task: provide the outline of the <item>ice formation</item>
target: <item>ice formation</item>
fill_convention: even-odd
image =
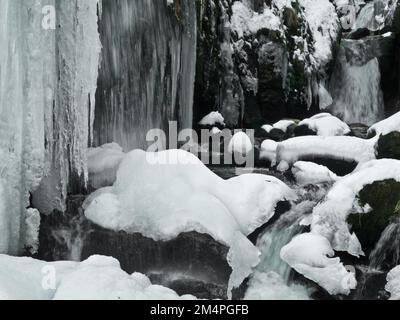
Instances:
[[[4,191],[2,197],[8,210],[0,216],[0,225],[9,224],[8,230],[0,235],[0,252],[19,253],[23,248],[26,209],[29,205],[29,192],[33,193],[33,204],[43,213],[51,213],[54,209],[63,210],[65,198],[67,194],[67,186],[85,189],[87,175],[86,164],[86,149],[89,142],[98,69],[100,45],[97,23],[98,0],[80,0],[70,1],[54,0],[49,3],[57,8],[57,29],[42,29],[43,16],[41,3],[34,0],[21,1],[1,0],[0,5],[0,136],[1,173]]]
[[[400,266],[397,266],[397,267],[391,270],[387,276],[387,284],[385,288],[385,290],[389,292],[391,295],[391,300],[400,300]]]

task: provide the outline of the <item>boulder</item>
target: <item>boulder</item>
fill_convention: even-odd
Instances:
[[[356,234],[360,242],[365,253],[367,254],[373,250],[381,235],[387,226],[391,223],[393,219],[399,216],[399,210],[396,209],[400,199],[400,182],[393,180],[387,180],[383,181],[378,181],[364,187],[359,194],[359,204],[362,206],[370,205],[371,209],[368,213],[360,215],[361,214],[350,214],[347,220],[351,227],[351,231]]]
[[[386,135],[384,135],[380,136],[377,145],[377,158],[380,159],[389,158],[396,159],[400,160],[400,132],[393,132]]]

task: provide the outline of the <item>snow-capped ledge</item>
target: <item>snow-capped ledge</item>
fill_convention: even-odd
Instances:
[[[390,300],[400,300],[400,266],[397,266],[388,273],[387,278],[387,284],[385,288],[385,290],[389,292],[391,295]]]
[[[209,234],[217,241],[229,247],[228,262],[233,269],[228,286],[228,297],[233,288],[238,287],[259,262],[259,251],[246,237],[273,217],[278,202],[295,198],[294,192],[281,181],[273,177],[255,174],[247,174],[227,180],[223,180],[208,169],[200,160],[190,153],[180,150],[170,150],[157,153],[147,153],[141,150],[135,150],[126,155],[119,168],[115,184],[111,187],[100,189],[89,197],[84,205],[86,218],[107,229],[132,233],[139,233],[155,240],[170,240],[182,233],[192,231]]]

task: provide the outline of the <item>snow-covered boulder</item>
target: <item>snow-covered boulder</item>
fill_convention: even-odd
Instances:
[[[368,131],[368,135],[370,136],[381,135],[386,135],[393,132],[400,132],[400,111],[392,116],[373,125],[372,125]]]
[[[173,291],[164,287],[153,285],[147,277],[138,273],[130,275],[121,270],[119,263],[116,259],[102,256],[93,256],[81,263],[71,262],[48,262],[36,260],[29,258],[22,258],[0,255],[0,300],[118,300],[163,300],[194,299],[193,295],[180,297]]]
[[[391,295],[390,299],[393,300],[400,300],[400,266],[397,266],[397,267],[390,271],[387,276],[387,284],[385,288],[385,290],[389,292]]]
[[[237,153],[244,156],[251,152],[253,149],[253,144],[250,138],[246,133],[242,132],[238,132],[233,135],[228,145],[228,152],[232,153],[233,154]]]
[[[272,166],[276,164],[276,155],[278,143],[272,140],[265,140],[261,143],[260,152],[260,159],[268,161]]]
[[[332,183],[337,181],[340,178],[326,167],[310,162],[299,161],[294,164],[292,168],[292,172],[298,184],[303,185],[315,184],[324,183]]]
[[[387,180],[392,180],[400,183],[400,161],[396,160],[382,159],[384,160],[373,160],[362,165],[353,173],[340,179],[330,190],[323,201],[314,208],[311,218],[308,222],[311,224],[311,229],[314,234],[320,234],[330,241],[333,249],[337,251],[345,251],[355,256],[365,255],[356,233],[351,233],[349,229],[348,218],[350,214],[357,214],[361,215],[353,220],[357,221],[364,217],[368,219],[369,215],[375,214],[369,204],[364,202],[360,203],[359,194],[365,187],[374,183]],[[388,193],[377,201],[371,201],[371,205],[388,201],[392,206],[393,202],[390,197],[398,197],[397,194],[390,195],[390,187],[385,189]],[[378,221],[383,218],[380,212],[373,220]],[[363,230],[364,226],[362,223],[358,230]],[[374,199],[369,196],[365,199]],[[385,220],[386,225],[389,222]]]
[[[217,111],[213,111],[204,117],[200,120],[199,125],[205,127],[224,127],[225,125],[225,120],[221,113]]]
[[[118,144],[114,143],[110,143],[102,146],[101,147],[91,148],[88,149],[88,161],[87,161],[89,177],[89,183],[92,188],[97,189],[103,187],[112,185],[115,181],[116,177],[116,173],[121,162],[125,154],[122,149]]]
[[[139,233],[154,240],[167,241],[176,238],[179,234],[192,231],[211,235],[214,239],[229,247],[228,261],[232,268],[229,290],[240,285],[258,262],[258,251],[246,237],[269,220],[274,214],[277,202],[295,198],[293,191],[278,179],[264,175],[248,174],[227,180],[221,179],[204,166],[202,162],[192,154],[178,150],[172,150],[156,153],[147,153],[138,149],[128,154],[121,163],[115,184],[109,188],[100,189],[89,197],[85,205],[85,214],[87,218],[104,228],[117,231],[124,231],[130,234]]]
[[[348,135],[351,131],[348,125],[336,117],[328,113],[321,113],[323,114],[318,114],[308,119],[306,119],[300,122],[298,126],[304,126],[315,133],[316,135],[321,136],[341,136]]]
[[[282,248],[281,253],[281,258],[300,274],[309,279],[315,282],[332,295],[343,294],[348,295],[352,289],[356,287],[357,283],[354,273],[348,271],[340,261],[340,258],[333,258],[335,254],[328,240],[324,237],[320,235],[312,233],[306,233],[295,237],[289,244]]]
[[[366,140],[354,137],[343,136],[331,137],[307,136],[297,137],[279,143],[277,149],[277,163],[283,167],[288,169],[296,162],[301,160],[314,162],[324,165],[337,174],[342,175],[349,173],[360,163],[366,162],[375,158],[375,147],[376,139]]]

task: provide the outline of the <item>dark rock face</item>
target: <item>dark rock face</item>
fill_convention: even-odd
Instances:
[[[158,283],[176,290],[181,294],[192,294],[200,298],[215,299],[226,299],[228,281],[232,271],[227,262],[228,247],[215,241],[211,236],[194,232],[181,233],[177,238],[167,241],[156,241],[138,234],[130,234],[103,229],[87,220],[83,215],[82,204],[86,196],[71,196],[68,200],[67,212],[63,213],[55,213],[49,216],[42,216],[39,252],[37,258],[47,261],[71,260],[80,261],[96,254],[114,257],[119,260],[122,269],[129,273],[138,272],[148,275]]]
[[[379,138],[377,146],[377,158],[380,159],[389,158],[396,159],[400,160],[400,132],[392,132]]]
[[[368,137],[368,131],[369,127],[363,124],[350,124],[349,126],[351,130],[351,131],[350,135],[356,137],[364,139],[367,139]]]
[[[365,187],[359,194],[359,201],[360,205],[364,206],[367,204],[373,209],[366,214],[352,214],[348,217],[348,221],[351,226],[351,231],[355,233],[360,241],[364,252],[368,253],[374,248],[382,233],[392,220],[400,215],[396,208],[400,200],[400,183],[394,180],[386,180],[384,181],[379,181]]]
[[[354,40],[358,40],[368,36],[370,35],[370,30],[366,28],[360,28],[362,29],[358,29],[350,33],[347,38],[350,39]]]
[[[301,136],[313,136],[317,135],[317,132],[311,129],[306,125],[298,125],[294,130],[294,136],[298,137]]]

